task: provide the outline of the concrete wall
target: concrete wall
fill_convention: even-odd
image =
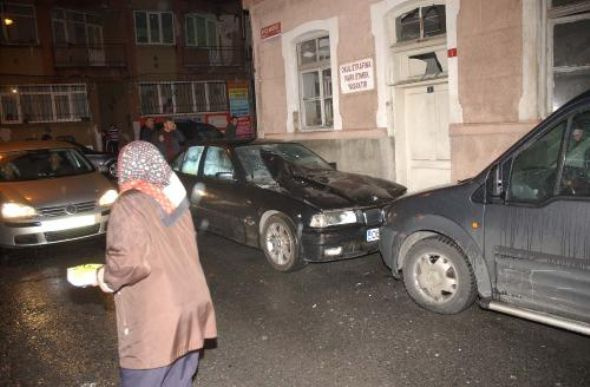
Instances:
[[[297,141],[306,144],[327,160],[336,162],[341,170],[368,174],[394,180],[395,174],[393,139],[387,136],[387,128],[377,126],[376,118],[377,106],[377,89],[355,93],[334,95],[335,103],[339,103],[341,128],[335,120],[334,129],[315,131],[300,129],[298,123],[298,94],[296,74],[290,72],[296,59],[294,42],[290,40],[294,33],[304,29],[308,25],[322,25],[329,20],[336,20],[337,26],[334,36],[330,31],[330,40],[338,43],[332,53],[333,88],[337,94],[340,87],[338,72],[339,65],[361,59],[374,58],[375,43],[371,31],[370,5],[378,0],[361,1],[349,0],[332,1],[328,0],[274,0],[270,1],[250,1],[243,3],[249,9],[252,23],[257,101],[258,131],[260,137]],[[261,28],[281,22],[281,35],[261,41]],[[374,71],[375,85],[379,81]]]
[[[3,80],[16,80],[21,74],[25,74],[33,76],[38,75],[43,75],[45,71],[43,64],[44,53],[41,49],[36,47],[8,46],[2,46],[0,49],[0,57],[3,57],[0,61],[0,75]]]
[[[383,178],[389,176],[384,176],[383,171],[389,163],[392,167],[396,161],[392,151],[394,148],[394,139],[391,137],[382,137],[380,138],[352,139],[320,140],[300,140],[299,142],[313,150],[324,158],[327,162],[336,162],[338,170],[356,173],[366,174],[371,176]]]
[[[463,113],[463,123],[450,125],[452,169],[452,179],[456,180],[470,176],[478,172],[536,124],[535,120],[522,122],[519,117],[519,105],[523,92],[523,7],[522,0],[461,0],[458,17],[457,36],[459,82],[459,98]]]
[[[280,36],[264,41],[260,40],[260,29],[280,21],[283,35],[309,21],[337,18],[338,26],[338,44],[336,52],[331,53],[337,57],[337,63],[341,64],[360,59],[374,57],[374,41],[371,34],[370,13],[370,1],[341,0],[337,2],[332,1],[302,0],[296,2],[285,0],[277,0],[258,3],[250,7],[255,51],[256,84],[258,92],[257,110],[259,119],[258,126],[260,134],[287,132],[286,122],[294,118],[288,116],[286,105],[286,93],[298,93],[298,90],[286,90],[285,65],[283,54],[283,42]],[[342,117],[342,131],[376,129],[375,115],[377,103],[376,89],[370,91],[340,95],[340,110]],[[339,88],[338,68],[333,68],[334,77],[333,88]],[[305,138],[305,132],[300,132],[299,137]]]

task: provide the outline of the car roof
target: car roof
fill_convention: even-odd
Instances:
[[[194,145],[210,146],[209,145],[232,147],[236,147],[252,145],[264,145],[287,144],[295,144],[300,145],[296,142],[276,140],[258,139],[211,139],[200,142]]]
[[[72,144],[63,141],[43,140],[45,141],[37,140],[30,141],[20,141],[0,142],[0,152],[18,151],[27,150],[37,150],[66,148],[70,148],[74,149],[77,147]]]

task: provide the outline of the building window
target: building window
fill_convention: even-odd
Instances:
[[[330,44],[328,35],[303,41],[297,45],[298,67],[300,83],[300,97],[302,128],[328,128],[333,126],[332,76],[330,62]]]
[[[161,12],[139,11],[134,11],[135,21],[136,43],[141,44],[174,44],[175,40],[173,16],[173,12]]]
[[[99,15],[70,10],[56,9],[52,13],[52,21],[54,44],[59,45],[69,44],[78,45],[82,45],[90,47],[102,47],[103,39],[103,32],[102,21]]]
[[[178,114],[202,112],[219,112],[228,110],[228,100],[226,86],[225,82],[215,81],[207,82],[174,82],[140,83],[139,88],[141,111],[142,115],[173,114]]]
[[[446,18],[445,5],[430,5],[432,6],[419,7],[403,14],[396,18],[396,41],[401,42],[424,39],[430,37],[446,33]]]
[[[219,46],[218,33],[218,26],[216,20],[212,17],[196,14],[187,14],[185,19],[186,23],[185,27],[186,41],[186,46],[209,47],[215,47]]]
[[[33,5],[18,4],[6,2],[0,2],[0,13],[2,21],[1,25],[2,31],[0,38],[0,43],[14,45],[27,45],[38,43],[35,10]]]
[[[222,63],[221,51],[219,37],[219,31],[218,24],[214,16],[201,15],[197,14],[187,14],[185,20],[185,30],[186,46],[192,48],[205,49],[208,54],[208,63],[211,65],[218,65]]]
[[[31,123],[54,122],[65,122],[78,121],[90,118],[90,114],[87,101],[86,84],[55,84],[53,85],[30,85],[16,86],[0,89],[0,114],[3,123]]]
[[[590,45],[590,0],[550,0],[548,40],[550,44],[549,50],[552,54],[548,56],[550,101],[553,110],[555,110],[572,98],[590,88]]]

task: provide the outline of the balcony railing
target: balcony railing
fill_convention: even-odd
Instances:
[[[188,67],[243,67],[245,64],[246,58],[243,47],[227,46],[207,46],[186,46],[184,49],[184,65]]]
[[[54,59],[55,67],[123,67],[127,66],[126,55],[126,49],[124,44],[106,44],[98,46],[67,44],[63,44],[54,46]]]

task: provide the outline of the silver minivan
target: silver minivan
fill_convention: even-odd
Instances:
[[[64,142],[50,141],[26,141],[18,142],[0,143],[0,248],[9,249],[50,244],[97,236],[105,233],[111,205],[117,199],[117,190],[73,145]]]

